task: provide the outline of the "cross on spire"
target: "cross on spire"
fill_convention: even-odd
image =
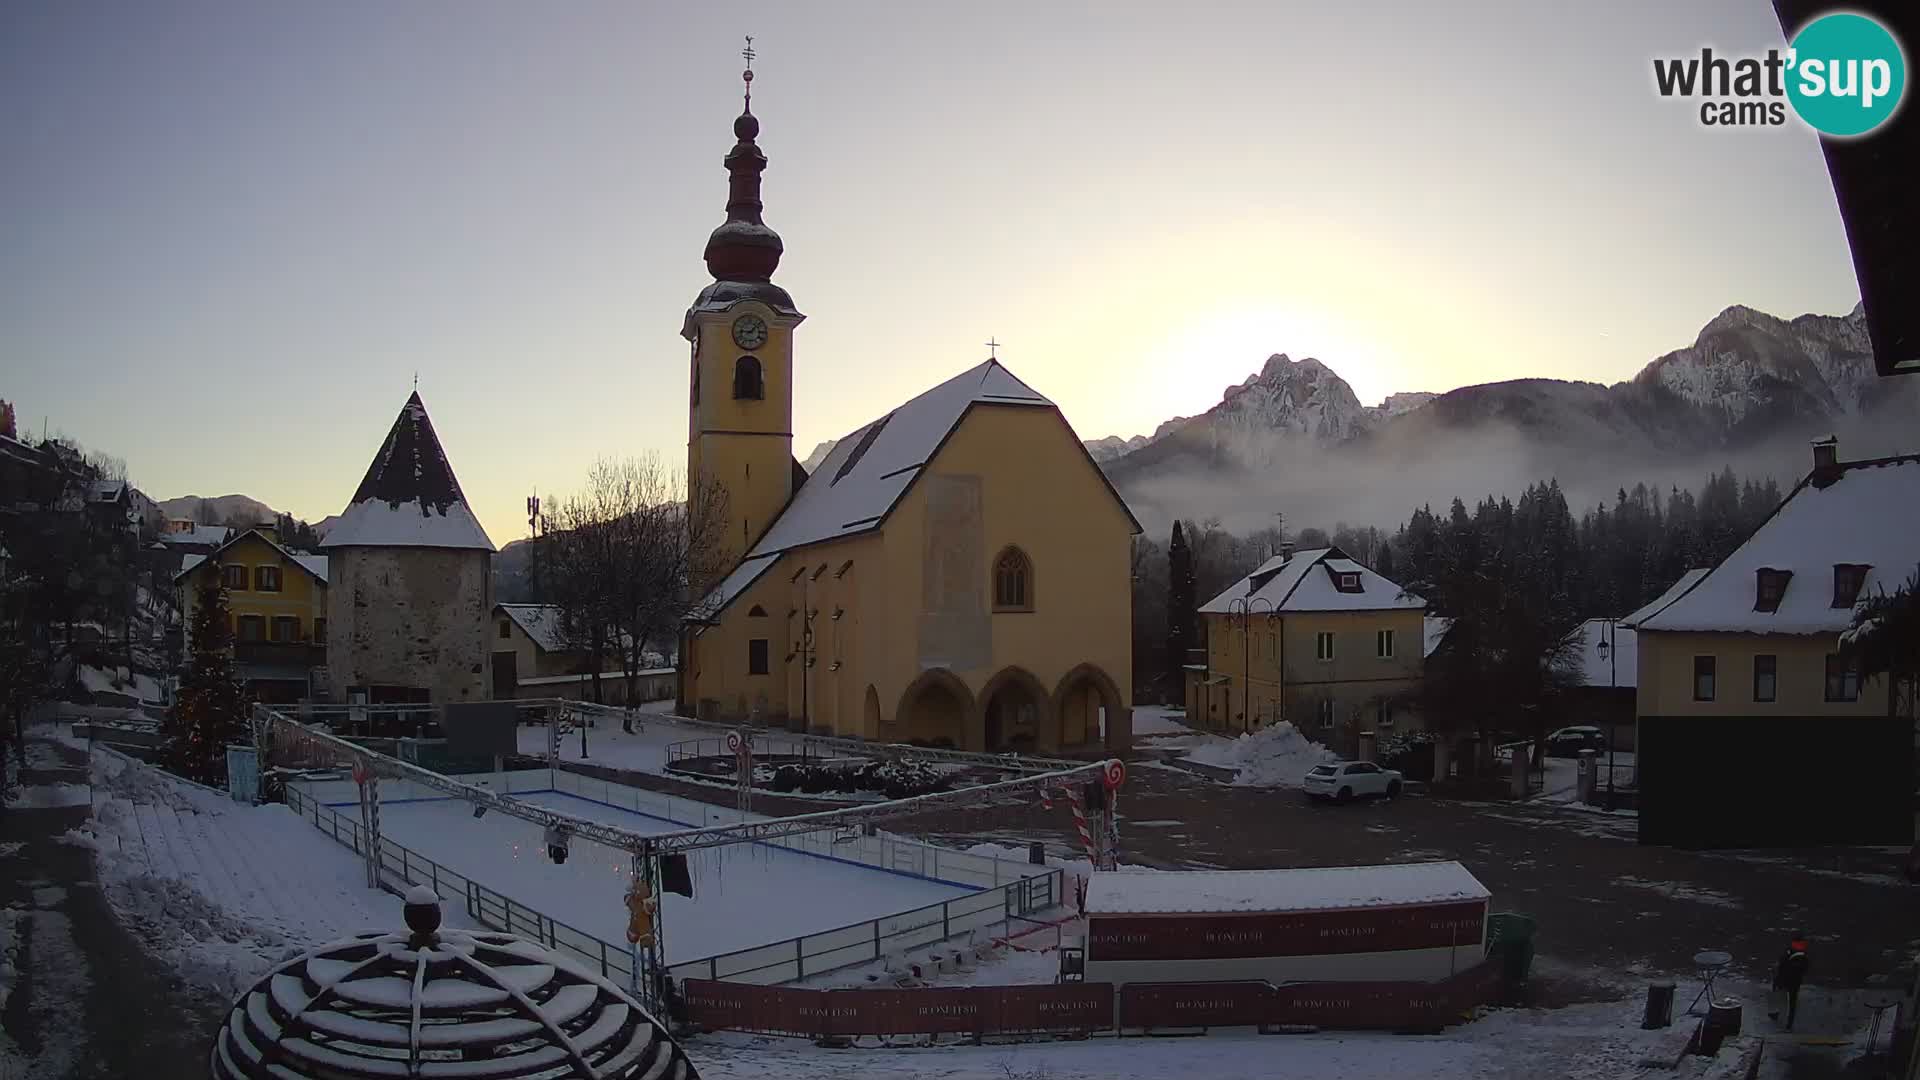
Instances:
[[[989,341],[985,343],[990,348],[990,359],[997,360],[997,348],[1000,343],[990,337]]]
[[[750,111],[751,93],[751,83],[754,77],[751,65],[757,54],[752,45],[753,35],[745,35],[745,46],[741,52],[747,66],[743,72],[743,78],[745,85],[745,104],[747,111]]]

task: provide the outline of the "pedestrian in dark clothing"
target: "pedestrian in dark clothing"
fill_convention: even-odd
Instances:
[[[1786,999],[1786,1018],[1784,1029],[1791,1032],[1797,1013],[1797,1003],[1798,995],[1808,967],[1808,943],[1803,934],[1793,938],[1777,964],[1773,982],[1773,989],[1784,994]],[[1780,1015],[1779,1011],[1770,1012],[1770,1017],[1777,1021]]]

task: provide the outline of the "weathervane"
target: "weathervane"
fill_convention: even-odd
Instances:
[[[745,35],[745,46],[741,53],[746,63],[746,67],[743,73],[743,79],[745,83],[745,101],[746,109],[750,112],[751,94],[751,83],[754,77],[751,66],[756,54],[752,46],[753,35]]]

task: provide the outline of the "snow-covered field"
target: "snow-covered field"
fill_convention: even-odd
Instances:
[[[971,894],[973,889],[758,844],[730,846],[691,853],[694,899],[668,894],[664,903],[663,932],[667,961],[678,963],[862,922]],[[449,799],[382,804],[382,835],[574,928],[613,943],[623,943],[628,914],[623,899],[630,871],[629,855],[576,836],[565,865],[550,862],[539,826],[498,814],[475,820],[467,802]],[[673,832],[686,826],[558,791],[519,796],[524,801],[645,833]]]
[[[233,994],[284,955],[369,929],[396,930],[403,926],[398,898],[366,886],[364,863],[281,805],[246,806],[109,751],[98,751],[92,764],[96,809],[88,824],[67,834],[67,842],[93,848],[99,875],[115,914],[144,941],[177,964],[188,977]],[[449,925],[467,925],[456,908],[447,912]]]
[[[582,732],[576,729],[562,737],[559,754],[562,761],[582,761],[606,767],[658,773],[665,773],[668,744],[696,739],[718,737],[713,729],[676,724],[663,714],[673,709],[673,701],[647,702],[637,707],[639,730],[632,734],[625,733],[619,720],[606,717],[596,717],[596,724],[585,731],[586,757],[581,757]],[[544,724],[523,724],[518,728],[517,747],[521,753],[537,757],[546,757],[550,728]]]
[[[1314,765],[1337,759],[1338,755],[1300,733],[1291,723],[1282,721],[1230,740],[1214,739],[1195,747],[1184,759],[1208,765],[1236,770],[1235,783],[1242,786],[1298,788],[1306,774]]]

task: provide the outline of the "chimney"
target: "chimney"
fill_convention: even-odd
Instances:
[[[1280,545],[1280,554],[1283,560],[1290,560],[1293,556],[1295,552],[1295,548],[1294,541],[1282,541]]]
[[[1829,434],[1813,440],[1811,444],[1814,464],[1811,480],[1815,487],[1823,489],[1838,480],[1842,470],[1838,459],[1837,436]]]

